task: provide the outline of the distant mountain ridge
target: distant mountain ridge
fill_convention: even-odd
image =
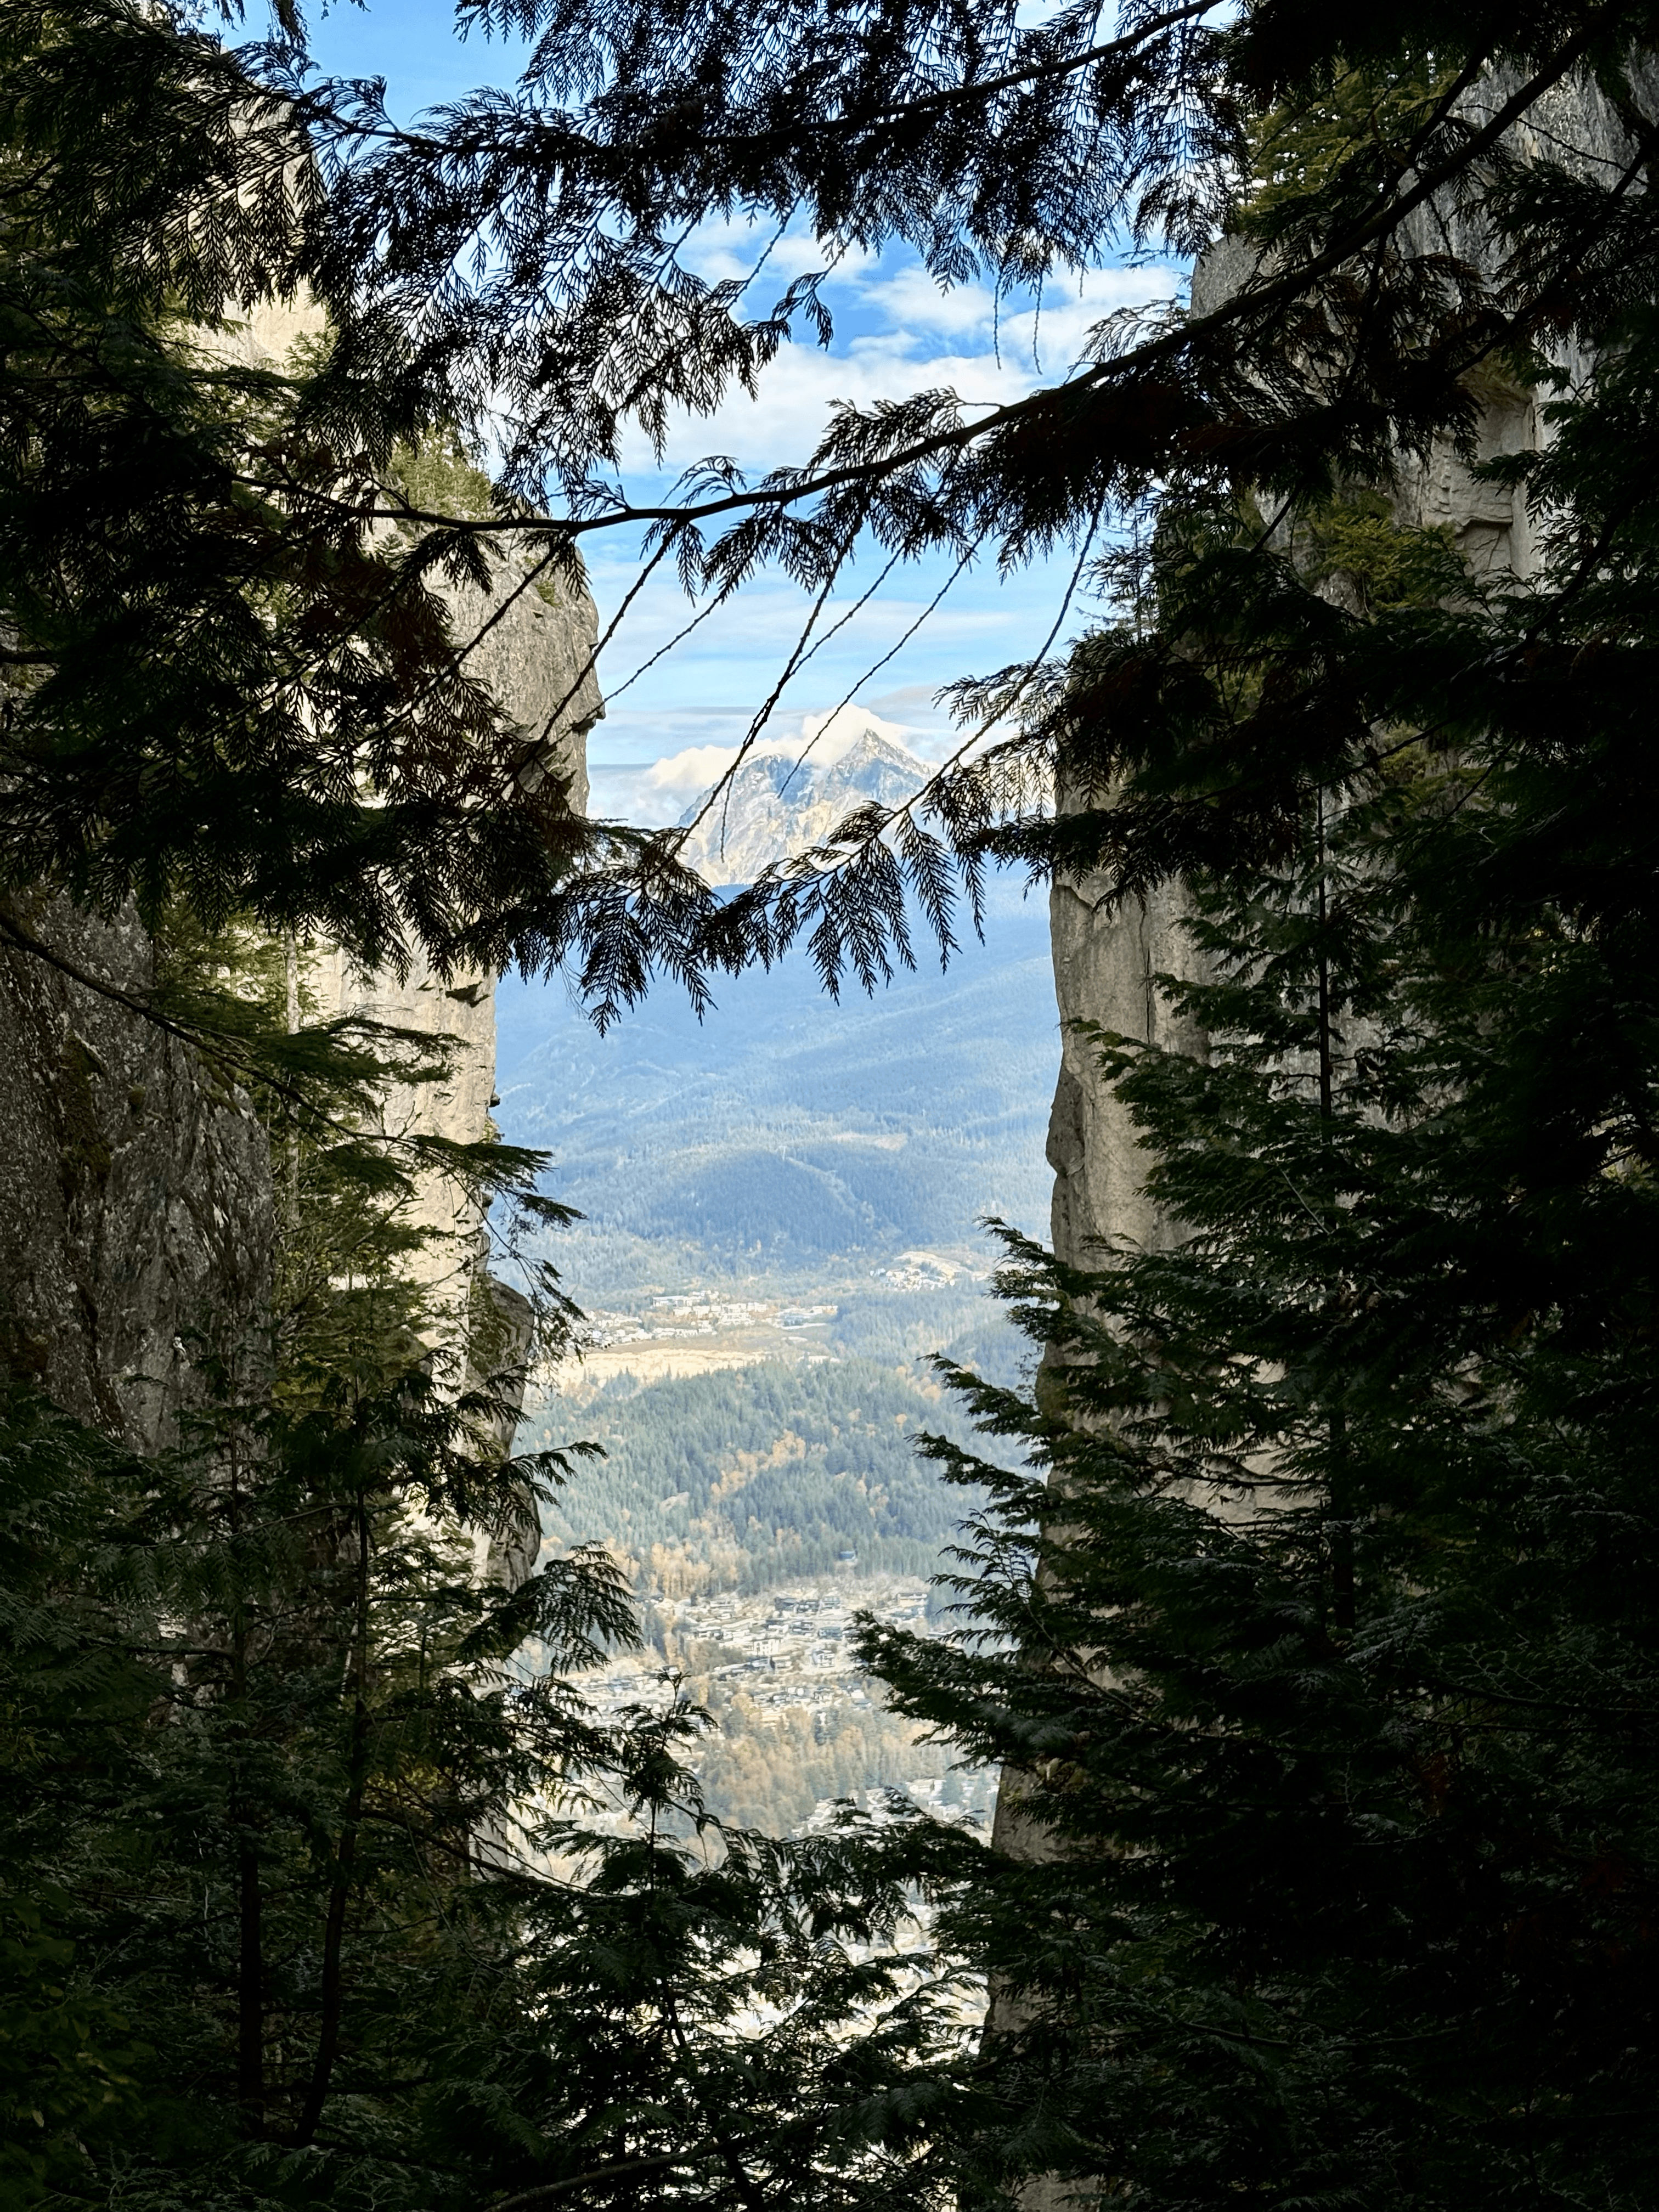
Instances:
[[[919,965],[869,999],[854,987],[832,1003],[799,947],[778,969],[720,980],[718,1006],[702,1022],[670,983],[602,1037],[561,989],[507,979],[498,997],[500,1125],[511,1139],[551,1149],[554,1191],[581,1209],[586,1223],[556,1240],[577,1297],[609,1304],[632,1279],[669,1290],[713,1270],[775,1277],[779,1296],[830,1280],[850,1263],[864,1279],[909,1249],[986,1250],[975,1219],[995,1212],[1039,1234],[1046,1226],[1050,1182],[1042,1140],[1060,1052],[1044,902],[1004,878],[991,884],[984,944],[971,936],[943,972],[919,933]]]
[[[561,989],[506,980],[497,995],[499,1122],[506,1136],[552,1153],[551,1188],[586,1218],[550,1247],[579,1302],[632,1312],[641,1297],[726,1282],[774,1303],[831,1301],[824,1351],[872,1351],[901,1309],[957,1332],[980,1304],[965,1277],[949,1295],[915,1255],[944,1254],[981,1269],[992,1256],[976,1223],[989,1212],[1042,1233],[1051,1187],[1043,1137],[1060,1053],[1045,905],[1014,877],[990,880],[984,942],[971,933],[943,969],[918,919],[915,970],[901,970],[871,999],[852,985],[832,1002],[801,945],[774,969],[717,979],[716,1005],[702,1020],[668,981],[602,1037]],[[767,864],[823,840],[860,805],[902,803],[930,773],[879,718],[856,711],[826,719],[811,751],[769,750],[747,758],[689,848],[708,879],[723,889],[752,879]]]
[[[918,790],[931,772],[927,765],[892,738],[868,725],[848,743],[842,741],[822,757],[797,750],[756,753],[742,763],[728,788],[687,842],[684,856],[709,883],[722,886],[751,882],[769,864],[824,841],[847,816],[871,800],[887,806],[900,803]],[[703,802],[700,799],[680,815],[681,827],[694,823]]]

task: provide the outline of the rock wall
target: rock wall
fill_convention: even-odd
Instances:
[[[1156,1247],[1176,1233],[1146,1201],[1139,1149],[1130,1119],[1100,1079],[1094,1050],[1073,1026],[1082,1021],[1185,1052],[1203,1053],[1203,1035],[1177,1020],[1151,979],[1158,972],[1195,981],[1197,956],[1182,925],[1187,901],[1178,883],[1118,909],[1107,905],[1103,879],[1056,879],[1051,891],[1051,933],[1063,1052],[1047,1150],[1055,1177],[1051,1235],[1058,1255],[1079,1267],[1096,1264],[1103,1240],[1121,1239]],[[1403,458],[1395,489],[1395,512],[1407,526],[1449,528],[1468,566],[1483,575],[1506,570],[1522,578],[1535,571],[1540,554],[1524,500],[1475,478],[1469,465],[1446,444],[1422,461]],[[1599,173],[1629,151],[1616,119],[1594,84],[1583,80],[1556,88],[1514,136],[1521,151],[1547,150]],[[1547,437],[1538,395],[1507,386],[1495,376],[1481,386],[1476,459],[1524,450]],[[1193,279],[1193,312],[1200,314],[1220,304],[1255,268],[1255,255],[1237,240],[1224,240],[1204,256]],[[1443,252],[1448,242],[1478,263],[1485,250],[1460,210],[1430,208],[1416,217],[1420,250]],[[1516,87],[1493,76],[1466,97],[1472,116],[1480,120]]]
[[[588,796],[585,736],[605,711],[596,673],[589,664],[597,635],[597,611],[586,589],[556,580],[531,582],[509,556],[495,557],[488,590],[434,576],[430,584],[449,609],[453,635],[465,650],[465,665],[539,750],[523,774],[531,785],[550,775],[565,781],[572,807],[585,812]],[[490,1135],[495,1059],[495,975],[482,971],[440,976],[420,957],[404,976],[359,968],[334,946],[312,944],[301,949],[305,995],[319,1018],[355,1015],[442,1042],[450,1062],[446,1080],[432,1084],[387,1086],[379,1118],[380,1130],[391,1138],[431,1134],[461,1145],[482,1142]],[[404,1219],[426,1240],[408,1264],[437,1314],[434,1348],[459,1348],[472,1290],[488,1268],[484,1218],[459,1182],[437,1173],[423,1173]],[[316,305],[303,296],[289,303],[264,303],[240,325],[214,334],[215,349],[248,365],[282,365],[301,346],[323,340],[327,322]],[[524,1302],[504,1285],[491,1284],[490,1294],[510,1332],[524,1328]]]
[[[450,1062],[446,1079],[428,1085],[387,1086],[379,1126],[387,1136],[434,1135],[464,1145],[483,1142],[491,1134],[496,1039],[493,974],[480,971],[441,976],[419,958],[405,977],[356,968],[336,947],[312,946],[303,955],[306,989],[320,1017],[355,1014],[441,1042]],[[550,602],[501,562],[493,592],[444,586],[457,639],[471,638],[505,601],[505,607],[468,661],[511,718],[531,737],[543,738],[539,771],[565,781],[574,806],[585,811],[587,796],[586,733],[604,711],[596,677],[586,666],[597,634],[597,611],[585,589]],[[409,1264],[441,1317],[436,1340],[458,1346],[472,1287],[486,1261],[485,1221],[465,1189],[452,1177],[423,1172],[405,1219],[427,1239]],[[505,1285],[494,1285],[491,1294],[509,1328],[519,1326],[524,1302]]]
[[[33,1377],[66,1410],[144,1449],[167,1439],[190,1395],[200,1334],[216,1328],[224,1346],[244,1338],[270,1297],[276,1236],[270,1148],[246,1100],[120,995],[141,1000],[153,978],[150,943],[134,915],[101,922],[59,900],[33,899],[9,910],[22,939],[38,939],[64,967],[0,935],[0,1372]],[[598,617],[586,589],[526,586],[521,570],[502,560],[489,589],[442,585],[458,641],[477,639],[467,664],[541,749],[531,773],[563,778],[579,810],[587,802],[585,732],[604,710],[590,658]],[[389,1087],[379,1121],[388,1136],[428,1133],[472,1144],[491,1134],[495,1049],[493,975],[439,976],[419,963],[405,978],[359,971],[334,946],[304,948],[306,994],[320,1017],[350,1012],[447,1042],[450,1073],[438,1085]],[[525,1301],[487,1276],[484,1217],[455,1182],[430,1173],[421,1177],[410,1224],[431,1234],[410,1267],[441,1316],[434,1340],[459,1346],[473,1291],[483,1282],[509,1334],[526,1334]],[[264,309],[217,346],[241,359],[279,360],[321,330],[317,313],[305,304]]]
[[[264,1304],[270,1285],[275,1223],[269,1147],[243,1097],[216,1079],[195,1053],[117,999],[77,981],[47,958],[0,939],[0,1369],[39,1382],[64,1409],[143,1450],[167,1440],[194,1389],[194,1370],[210,1340],[227,1351],[238,1344]],[[71,968],[119,993],[141,996],[153,979],[150,941],[134,915],[99,921],[58,899],[10,905],[5,916]]]

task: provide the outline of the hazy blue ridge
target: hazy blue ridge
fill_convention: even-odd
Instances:
[[[1007,879],[993,885],[983,943],[971,935],[945,967],[918,921],[917,964],[868,998],[854,984],[832,1000],[803,952],[777,969],[723,980],[706,1020],[668,983],[603,1036],[561,988],[505,981],[497,994],[499,1123],[506,1138],[551,1153],[547,1188],[586,1217],[547,1245],[579,1305],[662,1325],[653,1295],[693,1291],[801,1304],[823,1317],[775,1358],[640,1382],[628,1370],[601,1384],[533,1393],[521,1442],[528,1446],[594,1437],[609,1455],[578,1474],[547,1517],[556,1543],[602,1540],[631,1559],[640,1590],[704,1576],[711,1587],[755,1592],[802,1577],[864,1576],[935,1573],[971,1501],[914,1454],[915,1436],[930,1426],[966,1439],[966,1422],[918,1360],[941,1349],[997,1380],[1009,1380],[1029,1349],[988,1297],[983,1278],[996,1253],[977,1224],[988,1214],[1046,1235],[1052,1181],[1042,1151],[1060,1048],[1045,900]],[[826,834],[862,798],[902,799],[926,771],[896,747],[875,739],[805,767],[764,755],[745,765],[703,866],[725,853],[750,865]],[[764,1333],[751,1331],[740,1356],[751,1362]]]
[[[656,1278],[680,1265],[805,1279],[836,1260],[877,1260],[909,1247],[971,1247],[979,1216],[996,1213],[1039,1234],[1046,1231],[1050,1184],[1042,1140],[1059,1053],[1045,901],[1000,886],[983,945],[971,939],[943,971],[924,945],[922,963],[868,999],[854,986],[832,1002],[805,957],[722,982],[717,1008],[700,1024],[682,994],[666,983],[604,1037],[558,988],[504,981],[498,999],[498,1121],[508,1139],[548,1148],[556,1161],[548,1188],[587,1216],[587,1229],[562,1241],[578,1298],[586,1271],[598,1295],[611,1294],[649,1247]]]

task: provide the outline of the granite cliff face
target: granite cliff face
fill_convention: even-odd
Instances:
[[[1181,884],[1170,884],[1121,908],[1108,903],[1103,878],[1056,879],[1051,890],[1051,932],[1056,988],[1064,1045],[1047,1147],[1054,1177],[1051,1237],[1060,1257],[1081,1267],[1097,1263],[1103,1240],[1120,1238],[1156,1248],[1175,1233],[1146,1199],[1143,1160],[1130,1120],[1098,1076],[1094,1048],[1074,1028],[1080,1021],[1183,1052],[1202,1053],[1203,1035],[1178,1019],[1152,980],[1158,972],[1194,981],[1196,954],[1182,924],[1187,904]],[[1477,574],[1534,574],[1540,556],[1524,499],[1480,479],[1447,443],[1422,461],[1402,458],[1394,496],[1396,515],[1408,527],[1449,527],[1463,557]],[[1617,120],[1594,85],[1582,80],[1555,88],[1512,135],[1518,151],[1536,151],[1547,136],[1551,155],[1595,169],[1628,156]],[[1519,391],[1494,378],[1479,390],[1478,461],[1536,447],[1549,435],[1540,410],[1545,395]],[[1231,239],[1206,252],[1194,277],[1193,309],[1199,314],[1222,303],[1255,269],[1255,255]],[[1430,207],[1415,217],[1421,251],[1443,251],[1448,241],[1478,265],[1491,254],[1459,211]],[[1472,116],[1480,120],[1516,87],[1494,75],[1466,97]]]
[[[585,811],[587,797],[586,733],[604,712],[596,678],[587,665],[597,634],[597,611],[586,590],[548,601],[506,562],[498,564],[494,592],[443,586],[458,641],[483,634],[467,661],[515,723],[542,744],[532,773],[563,781],[574,807]],[[387,1086],[379,1122],[386,1136],[432,1135],[464,1145],[483,1142],[491,1134],[496,1051],[494,975],[481,970],[441,977],[418,957],[405,977],[360,969],[333,946],[316,945],[303,952],[306,987],[320,1016],[354,1015],[445,1042],[449,1073],[437,1084]],[[440,1340],[459,1344],[471,1286],[484,1264],[484,1218],[464,1188],[441,1174],[423,1174],[405,1219],[428,1239],[410,1263],[441,1317]],[[519,1294],[496,1283],[490,1292],[511,1328],[523,1325]]]
[[[64,1410],[141,1449],[166,1441],[192,1392],[192,1370],[209,1338],[228,1349],[246,1333],[268,1297],[275,1237],[270,1161],[264,1133],[240,1094],[217,1082],[194,1051],[108,994],[142,994],[153,979],[153,948],[134,915],[100,921],[57,899],[15,902],[12,915],[64,966],[0,940],[0,1368],[35,1380]],[[73,979],[70,968],[106,986],[103,992]]]
[[[269,1146],[246,1099],[141,1011],[153,974],[153,947],[135,914],[101,920],[44,896],[8,908],[16,933],[0,946],[0,1371],[32,1376],[67,1411],[143,1449],[166,1441],[192,1394],[192,1370],[210,1330],[223,1348],[244,1340],[269,1299],[276,1228]],[[544,594],[501,562],[489,589],[445,586],[457,639],[477,638],[468,664],[541,750],[532,773],[560,777],[578,809],[586,801],[585,732],[604,710],[589,661],[598,622],[586,590]],[[388,1136],[428,1133],[469,1144],[488,1138],[495,1070],[495,976],[364,974],[328,945],[303,949],[307,994],[321,1017],[353,1012],[447,1042],[450,1073],[439,1085],[388,1087],[379,1120]],[[431,1233],[411,1267],[439,1315],[437,1342],[459,1345],[473,1287],[483,1279],[511,1334],[524,1329],[523,1301],[486,1277],[483,1213],[458,1183],[428,1174],[416,1194],[410,1224]],[[250,349],[269,356],[309,334],[306,316],[271,313],[248,337]]]

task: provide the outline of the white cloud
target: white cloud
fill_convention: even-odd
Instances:
[[[889,338],[901,340],[911,352],[918,332],[983,333],[988,350],[1029,371],[1034,331],[1052,370],[1064,368],[1075,358],[1090,328],[1113,312],[1170,298],[1179,289],[1179,272],[1170,267],[1097,270],[1056,279],[1045,288],[1041,305],[1025,292],[1004,299],[999,306],[992,289],[976,283],[943,289],[919,263],[911,263],[890,272],[876,273],[857,288],[862,309],[883,319]]]
[[[1079,359],[1091,331],[1106,318],[1124,309],[1144,307],[1173,298],[1180,289],[1180,273],[1169,268],[1088,271],[1081,281],[1048,288],[1039,307],[1036,303],[1001,318],[999,337],[1003,356],[1039,365],[1042,376],[1060,374]]]
[[[805,229],[792,229],[777,238],[775,225],[734,219],[706,222],[678,250],[679,264],[710,283],[748,276],[759,267],[762,282],[775,276],[785,282],[808,270],[829,270],[832,264],[837,278],[852,278],[876,262],[876,257],[862,248],[850,246],[836,261],[833,250]]]
[[[992,291],[975,283],[942,290],[923,267],[914,264],[893,275],[860,287],[860,297],[866,306],[884,314],[896,331],[904,333],[921,330],[956,333],[991,328],[995,304]]]
[[[884,694],[871,703],[875,709],[890,708],[908,717],[919,714],[930,719],[936,715],[933,686],[915,683]]]
[[[919,733],[908,724],[892,720],[863,706],[842,704],[825,711],[789,714],[751,747],[751,757],[807,757],[822,768],[835,765],[864,735],[872,733],[912,750]],[[706,792],[737,758],[737,746],[707,742],[684,748],[658,759],[642,772],[644,782],[651,791],[690,797]]]
[[[993,294],[977,282],[944,293],[904,250],[877,258],[854,249],[834,266],[824,288],[837,327],[829,355],[805,343],[781,349],[752,403],[739,394],[709,420],[684,420],[674,427],[671,468],[724,448],[751,471],[805,459],[822,434],[830,403],[842,398],[860,405],[947,386],[973,399],[996,403],[1020,396],[1037,380],[1030,350],[1034,318],[1030,301],[1004,301],[993,345]],[[728,762],[796,640],[809,598],[769,574],[763,576],[618,698],[592,738],[596,811],[641,820],[670,818]],[[866,677],[896,688],[873,696],[872,712],[916,753],[937,759],[957,737],[932,700],[936,685],[1036,649],[1047,633],[1071,565],[1063,557],[1006,576],[991,565],[969,571],[897,657],[880,670],[874,665],[905,635],[946,574],[937,561],[895,574],[875,602],[826,645],[791,686],[768,740],[787,747]],[[411,30],[392,57],[393,112],[458,95],[475,79],[477,55],[454,45],[441,0],[403,0],[371,15],[338,8],[318,23],[315,38],[325,68],[355,76],[386,65],[385,16]],[[707,226],[683,252],[687,264],[709,279],[747,279],[764,253],[764,266],[746,298],[765,309],[795,276],[826,265],[823,244],[796,230],[773,244],[767,227],[739,221]],[[1042,316],[1041,353],[1046,374],[1063,372],[1091,324],[1121,306],[1174,291],[1176,271],[1103,270],[1077,285],[1050,287]],[[685,623],[691,610],[660,574],[639,597],[601,665],[602,682],[613,692]],[[627,534],[599,532],[586,542],[594,594],[607,621],[640,574]],[[630,485],[652,504],[665,488],[641,446],[629,453]],[[878,571],[864,563],[823,617],[821,631]],[[1060,0],[1016,0],[1020,21],[1040,21]],[[512,40],[487,69],[495,76],[518,66],[519,44]]]
[[[665,465],[678,471],[712,453],[732,453],[750,470],[805,462],[822,435],[832,407],[838,401],[866,409],[924,390],[954,390],[970,407],[1006,404],[1071,367],[1093,325],[1121,308],[1172,297],[1180,279],[1173,270],[1103,270],[1046,295],[1041,307],[1005,302],[992,344],[992,295],[976,285],[941,295],[920,265],[859,281],[848,285],[865,328],[827,352],[804,342],[784,347],[759,379],[755,397],[737,390],[708,417],[681,417],[671,428]],[[624,453],[625,471],[653,474],[657,465],[641,439]],[[979,339],[974,347],[933,350],[939,337]]]
[[[750,717],[730,709],[684,708],[671,714],[618,714],[595,735],[590,766],[594,815],[654,825],[677,819],[690,802],[702,799],[736,758]],[[882,696],[871,708],[856,703],[778,714],[750,753],[832,767],[866,731],[892,741],[927,764],[942,762],[956,751],[967,734],[935,702],[932,685],[910,685]],[[678,738],[683,742],[653,759],[640,757]],[[707,732],[689,744],[683,738],[696,732]]]
[[[635,670],[684,628],[694,611],[672,579],[660,571],[634,603],[600,662],[600,684],[613,699],[617,723],[629,723],[648,698],[660,700],[657,711],[678,720],[688,711],[715,705],[747,720],[766,696],[811,610],[811,596],[776,576],[762,576],[714,613],[645,679],[646,686],[620,690]],[[848,573],[843,591],[820,614],[817,634],[826,644],[790,685],[783,704],[830,708],[914,628],[950,571],[947,564],[895,572],[879,594],[830,636],[831,629],[879,574],[880,562],[870,555]],[[989,654],[993,665],[1009,657],[1036,619],[1025,610],[1022,593],[1004,588],[988,568],[982,587],[976,571],[963,578],[921,626],[916,646],[926,653],[949,647],[952,674]],[[602,611],[613,609],[638,575],[635,564],[603,546],[590,556],[589,581]],[[908,656],[895,664],[887,683],[915,672]],[[662,751],[689,741],[665,729]]]
[[[713,453],[732,453],[751,471],[806,461],[819,442],[836,403],[848,403],[863,409],[924,389],[951,387],[988,405],[1015,398],[1030,387],[1030,377],[1006,364],[1000,368],[988,356],[937,356],[923,361],[914,357],[907,334],[884,331],[854,339],[847,351],[827,354],[805,343],[786,346],[758,380],[755,397],[737,390],[708,417],[680,416],[671,427],[663,465],[678,472]],[[658,467],[643,439],[636,436],[623,448],[624,475],[650,476]]]
[[[653,763],[646,772],[645,779],[651,789],[690,797],[706,791],[737,758],[736,748],[709,744],[684,749]]]
[[[769,744],[765,749],[771,751],[803,751],[811,745],[811,758],[822,766],[833,766],[861,738],[870,733],[911,750],[914,733],[908,725],[889,720],[866,707],[854,703],[839,705],[827,713],[808,713],[803,717],[801,739],[793,744]]]

